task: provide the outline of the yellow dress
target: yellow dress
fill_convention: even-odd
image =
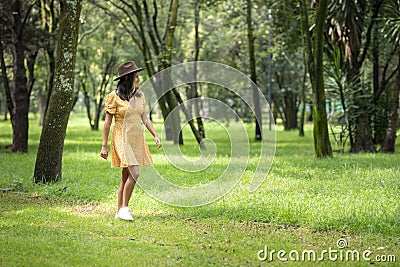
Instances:
[[[125,101],[120,98],[114,90],[106,96],[104,111],[114,115],[114,125],[112,130],[111,143],[111,167],[127,167],[133,165],[145,166],[153,163],[147,143],[145,141],[141,122],[142,124],[141,116],[146,110],[146,103],[144,94],[140,91],[142,97],[135,97],[129,101]]]

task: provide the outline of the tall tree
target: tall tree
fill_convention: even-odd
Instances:
[[[169,15],[167,19],[166,30],[164,36],[165,42],[161,46],[162,56],[162,60],[160,65],[162,66],[161,70],[169,68],[172,64],[172,55],[174,48],[173,49],[174,34],[177,24],[179,0],[171,0],[170,4]],[[183,144],[182,132],[180,129],[180,121],[178,112],[170,113],[177,106],[180,97],[179,94],[174,87],[173,89],[168,91],[165,95],[166,101],[168,104],[169,109],[163,111],[164,120],[169,114],[171,118],[172,125],[165,125],[170,128],[173,133],[173,138],[174,144]],[[162,87],[169,88],[172,83],[168,74],[168,72],[164,72],[161,79]],[[160,99],[163,98],[162,94],[164,90],[160,89],[156,89],[156,85],[155,90],[159,100]],[[189,121],[192,127],[193,125],[193,121]],[[186,107],[182,106],[183,110]]]
[[[29,103],[29,95],[25,65],[25,48],[23,36],[24,36],[24,26],[26,22],[33,5],[27,8],[24,8],[24,2],[20,0],[16,0],[14,1],[2,1],[1,6],[1,10],[2,16],[5,21],[7,29],[10,34],[11,42],[11,48],[13,59],[13,98],[7,97],[8,102],[13,101],[13,103],[8,103],[13,131],[13,137],[12,152],[27,152],[28,148],[28,131],[29,123],[28,119]],[[10,89],[5,85],[6,90]],[[11,95],[8,91],[6,95]]]
[[[81,0],[60,0],[60,25],[59,25],[56,61],[56,69],[52,91],[47,112],[45,117],[37,155],[34,173],[34,179],[36,183],[41,182],[48,182],[60,180],[62,176],[62,156],[67,125],[69,117],[73,104],[73,98],[77,41],[79,30],[79,21],[81,9]]]
[[[258,89],[255,85],[257,84],[257,79],[255,59],[254,44],[253,26],[252,15],[252,0],[247,0],[247,17],[246,15],[247,22],[247,26],[248,48],[249,52],[250,72],[250,77],[254,84],[252,89],[255,118],[255,140],[258,141],[262,140],[262,123],[260,103]]]
[[[315,83],[313,92],[314,96],[314,143],[315,153],[317,157],[332,156],[332,150],[329,138],[327,122],[326,104],[324,80],[323,52],[324,34],[326,23],[328,0],[320,0],[316,15],[315,43],[315,66],[314,79]]]
[[[327,120],[326,105],[325,90],[323,72],[324,71],[323,64],[323,54],[324,32],[326,21],[328,6],[328,0],[323,0],[319,1],[315,20],[315,31],[314,35],[315,43],[315,47],[312,47],[311,34],[309,31],[310,28],[308,22],[308,13],[305,0],[300,0],[302,26],[303,36],[306,46],[306,59],[313,90],[313,104],[314,110],[313,114],[314,122],[314,127],[313,131],[314,135],[314,143],[315,155],[318,157],[332,156],[332,150],[329,138]]]
[[[387,12],[389,17],[387,21],[387,26],[389,29],[387,33],[387,40],[392,43],[394,48],[393,51],[397,51],[398,60],[397,67],[397,81],[392,85],[391,96],[391,102],[389,116],[388,126],[386,130],[386,135],[382,147],[382,151],[386,153],[391,153],[395,152],[396,135],[398,127],[398,120],[399,114],[398,114],[400,91],[400,51],[399,47],[400,43],[400,26],[398,22],[398,19],[400,15],[400,0],[391,0],[386,4],[385,9]],[[387,68],[386,65],[383,72],[385,73]]]
[[[199,60],[200,48],[200,40],[199,33],[200,17],[201,3],[197,0],[193,0],[194,24],[195,37],[194,42],[194,54],[193,58],[194,64],[193,72],[194,80],[197,81],[197,61]],[[205,130],[203,124],[202,118],[200,116],[200,112],[199,101],[194,101],[194,111],[197,123],[199,135],[203,138],[205,138]],[[190,99],[199,97],[198,88],[198,84],[195,82],[191,84],[190,83],[190,87],[187,92],[187,98]],[[189,112],[193,111],[191,105],[189,108]]]
[[[7,111],[12,117],[15,112],[14,106],[15,107],[11,94],[12,95],[8,77],[7,73],[7,69],[5,61],[4,51],[3,40],[0,39],[0,61],[1,65],[2,75],[3,86],[5,90],[5,97],[7,109],[5,113],[5,121],[7,117]],[[2,35],[0,35],[0,36],[4,36]]]
[[[301,104],[301,111],[299,121],[299,136],[301,137],[305,136],[304,131],[305,112],[306,110],[306,91],[307,85],[306,87],[307,71],[307,64],[304,64],[303,74],[302,81],[302,85],[300,98]],[[303,52],[303,58],[305,58],[305,52]]]

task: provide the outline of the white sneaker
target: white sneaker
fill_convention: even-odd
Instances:
[[[125,220],[130,221],[134,220],[133,219],[130,213],[129,208],[130,207],[124,207],[120,209],[117,214],[119,218]]]

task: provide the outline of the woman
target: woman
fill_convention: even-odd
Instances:
[[[139,166],[151,165],[153,162],[147,145],[144,139],[141,124],[142,122],[153,136],[158,148],[161,148],[161,142],[157,135],[153,126],[146,113],[146,103],[145,98],[139,87],[139,78],[138,73],[144,68],[138,68],[133,61],[129,61],[122,64],[118,67],[118,77],[113,80],[118,80],[117,89],[106,96],[105,103],[105,110],[106,114],[103,133],[102,149],[100,155],[104,159],[108,159],[108,137],[113,118],[115,119],[111,140],[111,165],[113,168],[122,167],[122,172],[120,184],[118,191],[118,210],[115,217],[125,220],[133,220],[129,210],[128,204],[137,180],[139,176]]]

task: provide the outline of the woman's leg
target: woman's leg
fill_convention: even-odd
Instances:
[[[123,168],[122,171],[120,185],[118,191],[118,209],[119,211],[122,206],[123,208],[123,193],[126,182],[128,180],[129,172],[128,168]]]
[[[123,192],[122,203],[122,207],[127,207],[137,180],[139,176],[139,166],[135,165],[127,167],[129,168],[129,174],[124,186]]]

